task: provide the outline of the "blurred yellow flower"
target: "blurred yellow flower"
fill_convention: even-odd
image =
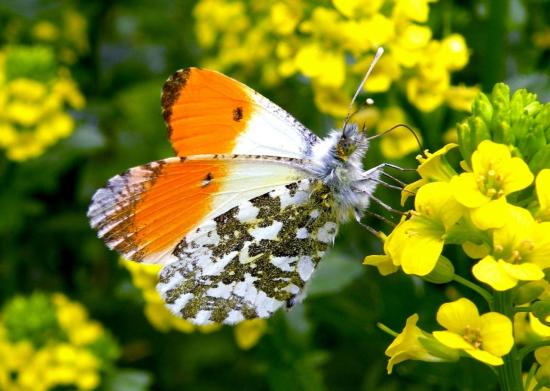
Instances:
[[[457,201],[471,209],[471,218],[475,225],[482,230],[501,226],[504,222],[504,218],[507,214],[505,196],[529,186],[533,180],[533,176],[525,162],[517,157],[512,157],[509,148],[505,145],[495,143],[489,140],[484,140],[478,145],[477,149],[472,155],[472,172],[466,172],[452,178],[451,185]]]
[[[473,104],[474,99],[480,91],[479,87],[469,87],[462,85],[456,86],[450,86],[445,95],[445,99],[449,106],[450,107],[458,111],[471,112],[472,102]],[[456,130],[454,130],[454,135],[452,136],[456,139]]]
[[[198,331],[205,333],[213,332],[220,329],[221,325],[214,324],[203,326],[196,326],[184,319],[180,318],[173,314],[168,310],[156,288],[158,281],[158,275],[163,265],[143,264],[121,259],[121,264],[130,272],[134,285],[142,291],[142,295],[145,301],[145,305],[144,312],[149,322],[159,331],[164,332],[175,330],[187,333]],[[264,333],[267,327],[267,322],[263,319],[255,319],[242,322],[235,326],[235,338],[239,347],[243,349],[249,349],[255,345]]]
[[[443,344],[451,348],[462,350],[474,358],[490,365],[503,365],[502,357],[510,351],[514,343],[512,331],[512,322],[505,316],[496,312],[490,312],[480,316],[477,307],[468,299],[462,298],[453,302],[442,304],[437,313],[437,322],[448,330],[433,332],[434,337]]]
[[[248,350],[256,345],[265,333],[267,329],[267,321],[264,319],[252,319],[241,322],[234,327],[234,333],[236,342],[239,347],[244,350]]]
[[[54,294],[50,296],[35,294],[29,298],[19,297],[8,303],[3,312],[0,324],[0,390],[50,390],[64,388],[83,390],[93,390],[98,388],[101,382],[101,371],[107,368],[112,368],[112,362],[117,356],[118,349],[112,340],[106,337],[106,332],[100,324],[89,319],[87,312],[81,304],[71,301],[62,294]],[[25,325],[17,328],[16,324]],[[93,329],[92,333],[85,330]],[[42,335],[36,333],[44,333],[46,338]],[[101,350],[101,356],[96,352]]]
[[[382,45],[386,51],[365,87],[369,92],[385,92],[395,85],[406,90],[409,101],[422,111],[430,111],[446,102],[457,110],[469,109],[468,94],[466,90],[451,91],[450,74],[466,66],[470,54],[463,37],[452,33],[440,41],[432,39],[432,31],[427,25],[431,0],[399,0],[394,2],[353,0],[349,1],[335,0],[321,5],[308,3],[301,0],[255,3],[245,0],[226,2],[219,0],[200,0],[193,11],[196,34],[202,47],[208,50],[209,55],[202,64],[222,71],[237,68],[249,74],[259,70],[263,84],[272,86],[297,73],[307,76],[315,86],[315,102],[320,110],[337,118],[343,118],[348,113],[340,109],[332,109],[325,97],[335,95],[334,89],[349,100],[364,74],[376,49]]]
[[[58,76],[45,81],[32,78],[40,75],[30,75],[26,77],[17,77],[9,80],[4,77],[0,78],[0,108],[0,147],[6,150],[7,157],[12,160],[21,161],[38,156],[60,139],[68,137],[74,129],[75,125],[74,120],[67,112],[67,108],[82,109],[85,103],[84,98],[66,70],[59,69]],[[27,61],[48,61],[35,56],[39,56],[38,52],[25,48],[9,49],[7,55],[17,55]],[[0,74],[4,75],[6,71],[5,67],[0,62]]]

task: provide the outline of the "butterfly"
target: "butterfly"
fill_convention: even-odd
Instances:
[[[134,167],[112,178],[94,194],[87,214],[92,227],[109,248],[136,262],[162,265],[157,289],[169,309],[176,315],[199,325],[214,323],[234,324],[247,319],[268,317],[281,307],[290,308],[301,299],[306,285],[327,249],[333,244],[339,225],[350,219],[360,220],[368,207],[380,175],[380,166],[365,171],[361,165],[369,144],[364,131],[347,121],[342,130],[334,130],[324,138],[319,138],[284,110],[244,84],[215,71],[196,68],[188,68],[175,72],[164,85],[161,98],[163,116],[168,128],[169,138],[177,156]]]

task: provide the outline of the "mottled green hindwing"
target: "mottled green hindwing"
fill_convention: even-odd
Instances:
[[[328,246],[333,243],[337,228],[333,194],[323,182],[313,179],[307,179],[287,185],[278,187],[265,194],[247,201],[210,220],[204,222],[180,242],[172,254],[179,259],[163,268],[157,288],[172,312],[197,324],[222,323],[233,324],[245,319],[266,318],[283,305],[291,307],[296,301]]]

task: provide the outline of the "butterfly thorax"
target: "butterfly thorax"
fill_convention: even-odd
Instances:
[[[356,125],[348,124],[341,130],[334,130],[326,137],[313,146],[311,156],[312,165],[311,169],[319,179],[332,189],[334,196],[335,206],[339,220],[344,221],[360,216],[369,204],[370,198],[375,189],[378,172],[369,173],[363,169],[362,162],[368,147],[368,141],[365,135]]]

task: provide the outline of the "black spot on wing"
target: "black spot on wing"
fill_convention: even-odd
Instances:
[[[243,108],[239,106],[233,110],[233,120],[237,122],[239,122],[243,117]]]

